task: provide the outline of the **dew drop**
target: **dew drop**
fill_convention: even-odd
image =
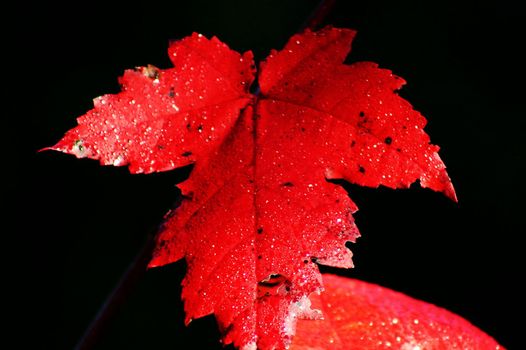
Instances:
[[[118,156],[114,159],[113,164],[115,166],[121,166],[125,164],[125,159],[123,155],[120,155]]]

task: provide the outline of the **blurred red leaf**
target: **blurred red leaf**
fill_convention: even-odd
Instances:
[[[215,38],[209,39],[197,34],[171,44],[169,53],[175,68],[163,70],[150,66],[127,71],[121,79],[123,90],[120,94],[103,96],[95,100],[95,108],[79,119],[79,126],[69,131],[53,149],[99,160],[102,164],[129,165],[131,173],[165,171],[195,162],[189,179],[180,185],[184,198],[180,207],[168,214],[150,266],[159,266],[185,258],[189,266],[182,293],[188,320],[214,313],[225,335],[224,341],[240,347],[268,349],[285,347],[291,342],[296,318],[318,318],[319,313],[310,309],[309,294],[323,290],[317,263],[340,267],[352,267],[351,253],[344,245],[360,236],[351,214],[358,209],[341,187],[325,180],[341,178],[355,184],[373,187],[407,188],[415,181],[455,199],[455,194],[444,165],[423,130],[426,120],[396,93],[405,81],[373,63],[343,64],[355,32],[347,29],[327,28],[318,32],[307,31],[292,37],[283,50],[273,52],[260,66],[259,93],[250,95],[249,88],[254,79],[254,65],[251,52],[240,55]]]
[[[449,350],[453,349],[474,350],[492,350],[503,349],[495,340],[461,317],[434,305],[414,299],[405,295],[373,284],[334,275],[323,274],[324,291],[322,295],[311,295],[313,306],[323,311],[324,320],[300,320],[297,324],[297,332],[290,350],[332,349],[336,350],[351,349],[361,350],[366,349]]]

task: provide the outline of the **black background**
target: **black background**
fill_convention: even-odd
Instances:
[[[76,125],[75,118],[92,107],[92,97],[119,91],[117,79],[125,69],[150,63],[162,68],[170,66],[166,52],[168,40],[181,38],[196,30],[208,36],[215,35],[237,51],[254,50],[257,59],[263,59],[271,48],[280,48],[314,9],[317,1],[200,1],[113,4],[92,2],[61,4],[35,4],[27,1],[15,9],[4,8],[5,16],[15,18],[13,24],[3,23],[4,69],[3,148],[2,214],[6,215],[4,237],[9,238],[3,249],[8,259],[3,268],[14,281],[4,286],[18,296],[11,323],[22,332],[18,339],[20,345],[39,344],[38,348],[63,349],[72,348],[147,237],[175,201],[179,193],[174,184],[184,179],[185,171],[130,176],[125,168],[101,167],[95,162],[53,152],[36,152],[40,148],[54,144],[70,128]],[[521,348],[525,293],[522,239],[526,232],[523,220],[525,128],[524,97],[524,13],[510,2],[446,2],[394,1],[385,3],[341,0],[324,23],[358,29],[349,62],[371,59],[409,81],[400,93],[428,118],[427,130],[446,164],[459,196],[458,205],[431,191],[416,187],[403,191],[348,187],[360,210],[355,216],[363,236],[352,247],[356,269],[339,273],[374,282],[436,304],[465,317],[510,349]],[[98,343],[97,349],[184,349],[189,341],[193,348],[219,349],[218,334],[213,317],[198,320],[184,328],[179,286],[184,272],[184,263],[179,263],[147,272],[135,287]]]

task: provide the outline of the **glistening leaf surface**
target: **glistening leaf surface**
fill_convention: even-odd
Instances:
[[[337,267],[352,267],[351,253],[344,245],[360,236],[351,214],[358,209],[342,188],[329,182],[326,178],[343,178],[359,185],[404,188],[419,178],[421,185],[455,196],[444,166],[423,130],[426,120],[395,92],[404,81],[371,63],[343,64],[355,32],[351,30],[328,28],[316,33],[308,31],[291,39],[283,50],[273,52],[261,66],[259,96],[248,95],[248,86],[253,79],[251,53],[240,56],[215,39],[208,40],[196,34],[173,44],[169,49],[176,68],[161,71],[151,67],[125,73],[123,93],[112,95],[78,120],[80,125],[52,148],[98,159],[105,164],[129,164],[132,172],[161,171],[194,162],[195,166],[188,180],[179,185],[185,197],[181,205],[167,216],[150,266],[158,266],[185,258],[188,264],[183,291],[187,320],[214,313],[224,333],[224,341],[244,348],[281,349],[291,343],[296,318],[318,318],[319,313],[310,309],[309,295],[323,289],[316,262]],[[136,100],[130,110],[130,99]]]
[[[312,297],[313,307],[323,310],[324,320],[300,320],[297,325],[297,332],[290,350],[332,349],[336,350],[353,349],[359,350],[378,349],[411,349],[444,350],[460,349],[467,350],[493,350],[504,349],[492,338],[461,317],[439,307],[373,284],[329,274],[323,274],[323,280],[325,291],[322,295]]]
[[[190,164],[199,158],[206,158],[211,149],[220,144],[238,118],[240,110],[246,106],[250,100],[248,89],[253,80],[252,55],[249,51],[242,56],[231,50],[215,37],[209,40],[197,33],[170,45],[169,56],[175,68],[163,70],[150,66],[127,70],[119,81],[123,90],[118,94],[101,96],[94,100],[95,108],[78,119],[78,126],[69,131],[61,141],[51,148],[81,157],[98,158],[103,165],[128,165],[132,173],[164,171]]]
[[[316,149],[313,153],[325,167],[327,178],[342,178],[359,185],[375,187],[382,185],[392,188],[405,188],[418,179],[421,185],[442,192],[455,200],[455,194],[444,165],[437,154],[439,147],[429,144],[429,136],[423,130],[427,120],[412,108],[410,104],[395,92],[406,82],[388,70],[378,68],[377,63],[363,62],[348,65],[342,64],[349,51],[354,31],[331,29],[317,33],[308,32],[293,36],[285,48],[279,52],[273,52],[262,65],[259,80],[262,94],[268,98],[262,104],[269,113],[295,120],[299,124],[308,123],[302,127],[310,132],[309,145]]]

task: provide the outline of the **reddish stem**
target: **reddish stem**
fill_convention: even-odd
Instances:
[[[327,16],[332,10],[337,0],[322,0],[318,5],[311,15],[304,23],[300,29],[301,31],[307,28],[314,30],[318,29],[324,21]]]
[[[140,251],[135,257],[128,267],[111,293],[107,298],[101,307],[84,334],[76,346],[74,350],[85,350],[94,348],[114,316],[125,302],[128,296],[145,273],[155,245],[155,234],[149,234],[143,246]]]

